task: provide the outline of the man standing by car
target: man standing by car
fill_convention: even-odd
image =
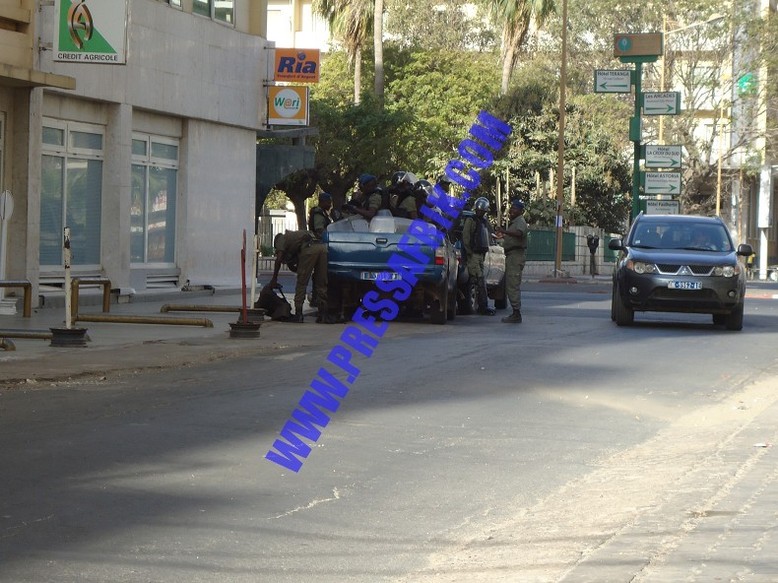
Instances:
[[[341,218],[338,210],[333,208],[332,196],[326,192],[321,192],[318,197],[318,205],[311,210],[309,216],[308,225],[309,229],[318,239],[322,239],[323,234],[329,224]]]
[[[463,225],[462,236],[462,241],[466,254],[468,274],[476,290],[477,310],[478,314],[491,316],[495,314],[494,308],[489,307],[486,283],[484,276],[484,266],[485,254],[489,250],[490,234],[485,215],[489,208],[489,200],[480,196],[475,202],[473,206],[474,215],[466,218]]]
[[[276,257],[273,276],[269,283],[272,290],[277,286],[277,280],[280,266],[284,263],[297,273],[294,301],[295,312],[289,321],[303,323],[303,306],[309,280],[313,277],[314,296],[318,307],[318,315],[317,322],[324,323],[334,323],[327,313],[327,247],[321,240],[316,238],[311,232],[303,230],[295,230],[277,234],[274,240],[274,246],[276,253]]]
[[[526,259],[527,237],[528,227],[523,215],[525,208],[524,202],[520,199],[512,199],[509,211],[510,222],[507,228],[498,227],[497,232],[503,239],[503,247],[505,254],[505,271],[506,293],[513,309],[512,314],[501,319],[505,323],[522,323],[521,306],[521,288],[522,274]]]

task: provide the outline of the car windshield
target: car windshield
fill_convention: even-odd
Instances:
[[[683,250],[698,251],[730,252],[734,249],[727,229],[722,225],[708,222],[679,222],[643,221],[636,226],[631,235],[630,246],[638,248],[649,249]]]

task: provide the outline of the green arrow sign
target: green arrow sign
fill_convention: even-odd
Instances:
[[[632,80],[632,70],[595,70],[594,87],[595,93],[631,93]]]
[[[643,113],[646,115],[675,115],[679,113],[680,109],[680,92],[647,92],[643,94]]]
[[[643,177],[644,181],[644,189],[646,194],[676,194],[680,193],[681,187],[681,172],[645,172]]]
[[[682,159],[682,146],[678,145],[645,145],[645,166],[648,168],[680,168]]]

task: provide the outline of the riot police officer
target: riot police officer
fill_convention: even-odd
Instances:
[[[466,261],[469,276],[476,290],[477,314],[493,316],[495,312],[494,308],[489,307],[486,283],[484,276],[484,262],[486,253],[489,249],[491,235],[485,214],[489,209],[489,200],[480,196],[474,203],[473,208],[474,214],[465,219],[462,231],[462,241],[466,254]]]

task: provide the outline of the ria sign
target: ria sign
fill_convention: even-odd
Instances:
[[[278,82],[315,83],[319,83],[320,57],[320,53],[318,49],[288,49],[280,48],[275,50],[273,81]]]

